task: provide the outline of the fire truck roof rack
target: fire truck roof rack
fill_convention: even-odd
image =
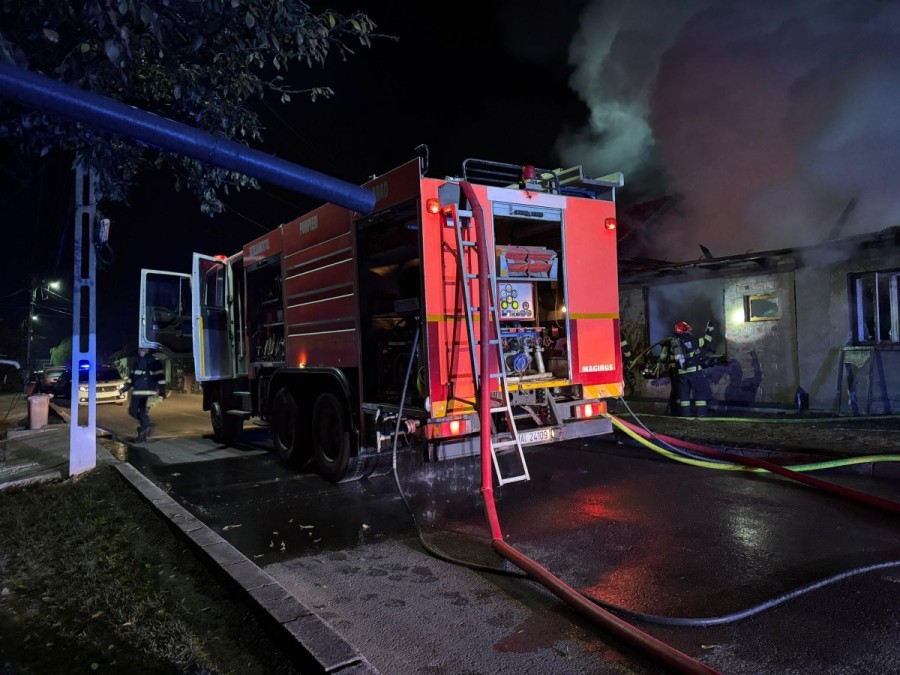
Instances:
[[[518,188],[523,182],[523,172],[526,165],[510,164],[470,158],[463,161],[463,179],[469,182],[479,184]],[[539,189],[551,192],[558,193],[559,185],[551,170],[534,167],[537,176],[548,175],[548,181],[541,180],[540,185],[528,186],[534,189]]]
[[[473,183],[518,188],[523,186],[533,190],[540,190],[556,194],[562,194],[615,202],[615,189],[624,186],[624,178],[622,173],[614,173],[595,179],[584,176],[583,167],[579,165],[564,169],[559,168],[553,170],[534,167],[535,180],[526,182],[523,176],[525,165],[510,164],[470,158],[463,162],[463,179]]]
[[[584,177],[583,168],[580,164],[566,169],[557,169],[551,172],[558,183],[562,194],[568,194],[615,202],[615,189],[624,186],[624,176],[620,171],[597,178]],[[542,181],[550,178],[541,173],[540,177]]]

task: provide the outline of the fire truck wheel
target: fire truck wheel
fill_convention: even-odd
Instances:
[[[305,459],[297,431],[299,424],[299,408],[295,398],[288,389],[281,388],[277,393],[273,402],[272,427],[271,425],[273,443],[282,464],[290,468],[300,468],[304,463]]]
[[[346,477],[350,461],[350,442],[345,408],[336,396],[326,392],[319,396],[314,406],[312,417],[313,451],[320,475],[328,481],[338,482]]]
[[[241,418],[226,414],[225,409],[220,401],[216,400],[211,403],[210,410],[210,415],[214,439],[218,442],[228,445],[232,444],[237,438],[241,431],[243,425]]]

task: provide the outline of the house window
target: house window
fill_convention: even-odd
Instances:
[[[778,294],[761,294],[757,295],[748,295],[744,297],[745,321],[761,321],[778,320],[780,317],[780,307]]]
[[[855,344],[900,343],[900,321],[898,317],[898,280],[900,271],[895,271],[874,272],[857,275],[851,278],[852,305],[854,309],[854,334]]]

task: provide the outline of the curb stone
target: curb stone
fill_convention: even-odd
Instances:
[[[174,500],[129,463],[116,461],[110,454],[111,460],[123,478],[162,517],[168,520],[174,531],[187,541],[203,562],[231,588],[237,590],[244,601],[303,673],[339,673],[343,675],[378,675],[379,671],[366,660],[361,653],[327,623],[292,595],[273,578]]]

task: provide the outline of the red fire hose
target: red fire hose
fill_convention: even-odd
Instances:
[[[567,604],[620,639],[648,655],[658,662],[679,672],[709,674],[718,672],[674,648],[656,639],[590,601],[540,565],[505,542],[500,527],[493,496],[492,449],[490,399],[491,345],[490,290],[489,245],[482,207],[469,183],[461,181],[460,185],[471,206],[472,213],[478,226],[479,246],[480,358],[479,400],[481,465],[482,471],[482,494],[492,538],[492,547],[502,556],[530,575]]]

